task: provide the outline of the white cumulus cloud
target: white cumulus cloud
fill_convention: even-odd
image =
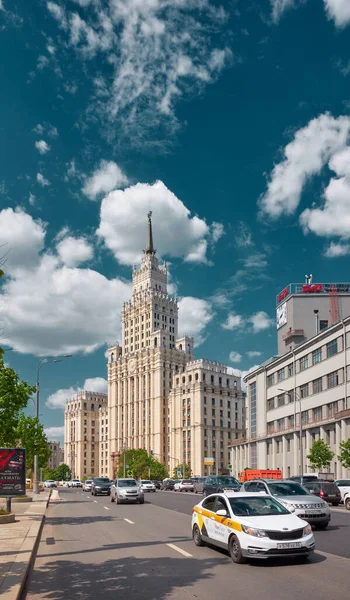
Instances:
[[[84,237],[77,238],[69,236],[62,239],[57,245],[57,251],[64,264],[69,267],[75,267],[93,258],[93,247]]]
[[[233,331],[231,330],[242,327],[244,325],[244,321],[241,315],[240,315],[233,313],[229,313],[226,322],[221,324],[221,328]]]
[[[233,351],[231,351],[229,355],[229,360],[234,363],[236,363],[241,362],[242,356],[239,352]]]
[[[287,8],[291,8],[295,6],[295,1],[293,0],[270,0],[272,9],[272,17],[275,22],[278,22],[281,16]]]
[[[206,263],[207,239],[210,234],[210,228],[203,219],[191,214],[182,201],[175,196],[160,180],[152,185],[141,183],[122,190],[113,191],[104,198],[101,204],[99,227],[97,233],[121,264],[130,265],[139,261],[142,255],[142,245],[146,246],[147,214],[149,210],[153,210],[153,224],[154,242],[160,256],[181,257],[188,262],[199,262]]]
[[[64,436],[64,426],[50,426],[52,427],[48,427],[44,428],[44,431],[49,441],[60,441]]]
[[[334,20],[336,26],[340,27],[344,27],[350,23],[350,4],[349,0],[324,0],[326,10],[328,17]]]
[[[294,213],[299,204],[302,191],[305,184],[310,177],[319,173],[324,166],[331,158],[333,154],[344,148],[348,139],[350,128],[350,117],[342,116],[336,118],[326,113],[312,120],[304,127],[296,132],[293,140],[284,148],[284,160],[276,165],[272,171],[266,192],[260,200],[260,206],[261,212],[271,218],[276,219],[284,215],[290,215]]]
[[[39,220],[33,220],[31,216],[21,209],[5,208],[0,213],[0,243],[2,254],[5,255],[6,261],[4,269],[6,275],[13,276],[18,272],[28,270],[39,263],[39,253],[43,250],[45,241],[45,224]]]
[[[83,188],[83,192],[89,199],[94,200],[101,194],[105,194],[113,190],[121,188],[128,184],[128,179],[127,177],[115,162],[111,161],[102,160],[98,168],[94,172],[91,177],[87,178]]]
[[[252,324],[254,333],[258,333],[273,326],[274,324],[274,320],[269,317],[267,313],[263,311],[260,311],[256,313],[249,317],[248,321]]]
[[[258,351],[247,351],[246,353],[249,358],[257,357],[261,356],[262,352]]]
[[[41,139],[43,140],[36,141],[35,144],[36,149],[38,150],[41,155],[45,154],[50,151],[50,147],[48,143],[45,140]]]
[[[43,187],[51,185],[48,179],[46,179],[42,173],[37,173],[37,174],[36,178],[39,185]]]
[[[64,389],[60,389],[55,392],[48,397],[46,403],[47,406],[52,409],[64,409],[66,401],[72,397],[80,391],[84,390],[92,392],[103,393],[107,393],[108,384],[106,379],[99,377],[93,378],[87,378],[84,383],[82,387],[77,386],[76,388],[72,386],[68,388]]]
[[[186,335],[193,336],[194,338],[195,346],[199,346],[205,339],[204,331],[208,324],[212,321],[214,314],[210,303],[203,299],[192,297],[182,297],[179,302],[179,337]]]
[[[331,242],[329,246],[326,250],[324,254],[327,258],[336,258],[348,255],[350,254],[350,244],[346,244]]]

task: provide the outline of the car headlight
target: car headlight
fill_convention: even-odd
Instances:
[[[311,532],[312,534],[312,529],[311,525],[307,525],[304,529],[303,531],[303,535],[305,536],[310,534]]]
[[[256,537],[267,537],[267,535],[265,531],[261,529],[254,528],[247,526],[241,525],[243,532],[249,535]]]

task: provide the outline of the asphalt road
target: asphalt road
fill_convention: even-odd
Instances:
[[[196,547],[191,540],[189,514],[193,505],[200,500],[193,495],[162,492],[146,495],[145,505],[112,505],[108,497],[92,498],[89,493],[65,489],[59,492],[63,501],[50,505],[35,564],[23,596],[28,600],[72,600],[84,598],[103,598],[109,600],[125,597],[129,600],[189,600],[194,597],[203,600],[232,600],[233,595],[241,600],[250,600],[261,592],[265,600],[318,600],[322,598],[335,598],[339,600],[349,600],[349,559],[332,554],[329,550],[315,553],[307,564],[298,564],[292,561],[255,562],[245,565],[234,565],[226,553],[210,547]],[[349,536],[350,513],[336,511],[336,519],[342,521],[343,526],[328,531],[330,544],[334,536]],[[317,548],[325,535],[317,531]]]

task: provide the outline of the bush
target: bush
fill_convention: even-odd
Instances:
[[[1,517],[3,515],[7,515],[9,514],[8,511],[7,511],[4,509],[0,509],[0,513]]]

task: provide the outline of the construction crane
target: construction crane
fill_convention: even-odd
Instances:
[[[331,287],[330,285],[330,325],[332,325],[338,322],[339,322],[340,318],[339,313],[339,300],[336,285],[332,285]]]

